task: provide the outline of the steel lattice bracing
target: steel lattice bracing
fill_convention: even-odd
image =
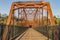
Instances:
[[[27,15],[25,9],[28,8],[36,8],[34,15],[34,19],[35,21],[36,14],[38,11],[38,9],[46,10],[48,14],[48,15],[50,18],[50,22],[52,26],[55,25],[54,19],[52,13],[51,6],[50,8],[50,3],[48,2],[13,2],[11,7],[10,11],[6,24],[7,25],[4,30],[3,36],[3,40],[6,40],[8,29],[8,25],[9,25],[11,21],[11,17],[13,20],[14,12],[14,11],[19,9],[23,8],[23,10],[25,17],[25,21],[27,21]],[[19,16],[21,15],[18,15],[18,20],[19,18]],[[18,10],[18,14],[20,14],[19,12]],[[26,22],[25,22],[26,24],[28,23]],[[44,7],[47,6],[46,8]],[[14,20],[13,23],[14,25]],[[42,16],[43,18],[43,15]]]

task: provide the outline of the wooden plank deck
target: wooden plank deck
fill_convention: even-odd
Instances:
[[[14,40],[48,40],[48,38],[46,37],[44,35],[36,31],[36,30],[34,30],[35,29],[29,28],[26,32],[25,34],[23,33],[24,34],[22,38],[20,38],[20,36]],[[20,39],[19,39],[20,38]]]

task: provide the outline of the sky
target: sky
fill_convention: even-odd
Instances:
[[[23,1],[41,1],[39,0],[0,0],[0,13],[5,14],[9,14],[12,2]],[[51,7],[53,15],[60,18],[60,0],[46,0],[44,1],[50,2]]]

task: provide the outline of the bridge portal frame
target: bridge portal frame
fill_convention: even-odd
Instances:
[[[29,8],[41,8],[45,10],[47,10],[48,14],[50,18],[50,22],[52,26],[55,25],[54,18],[52,14],[52,9],[51,11],[50,3],[48,2],[13,2],[11,7],[10,11],[6,24],[7,25],[4,30],[3,36],[3,40],[6,40],[7,38],[8,28],[8,24],[9,26],[12,16],[12,15],[14,12],[14,10],[16,10],[20,8],[24,8],[22,9]],[[47,6],[47,8],[44,8],[44,6]],[[33,14],[36,15],[36,14],[37,13]],[[15,7],[16,5],[16,9]]]

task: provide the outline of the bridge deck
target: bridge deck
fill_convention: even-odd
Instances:
[[[44,35],[38,32],[36,30],[34,30],[35,29],[30,28],[25,32],[25,34],[23,33],[24,35],[21,37],[21,35],[14,40],[48,40],[48,38],[43,35]],[[20,37],[21,37],[21,38]]]

